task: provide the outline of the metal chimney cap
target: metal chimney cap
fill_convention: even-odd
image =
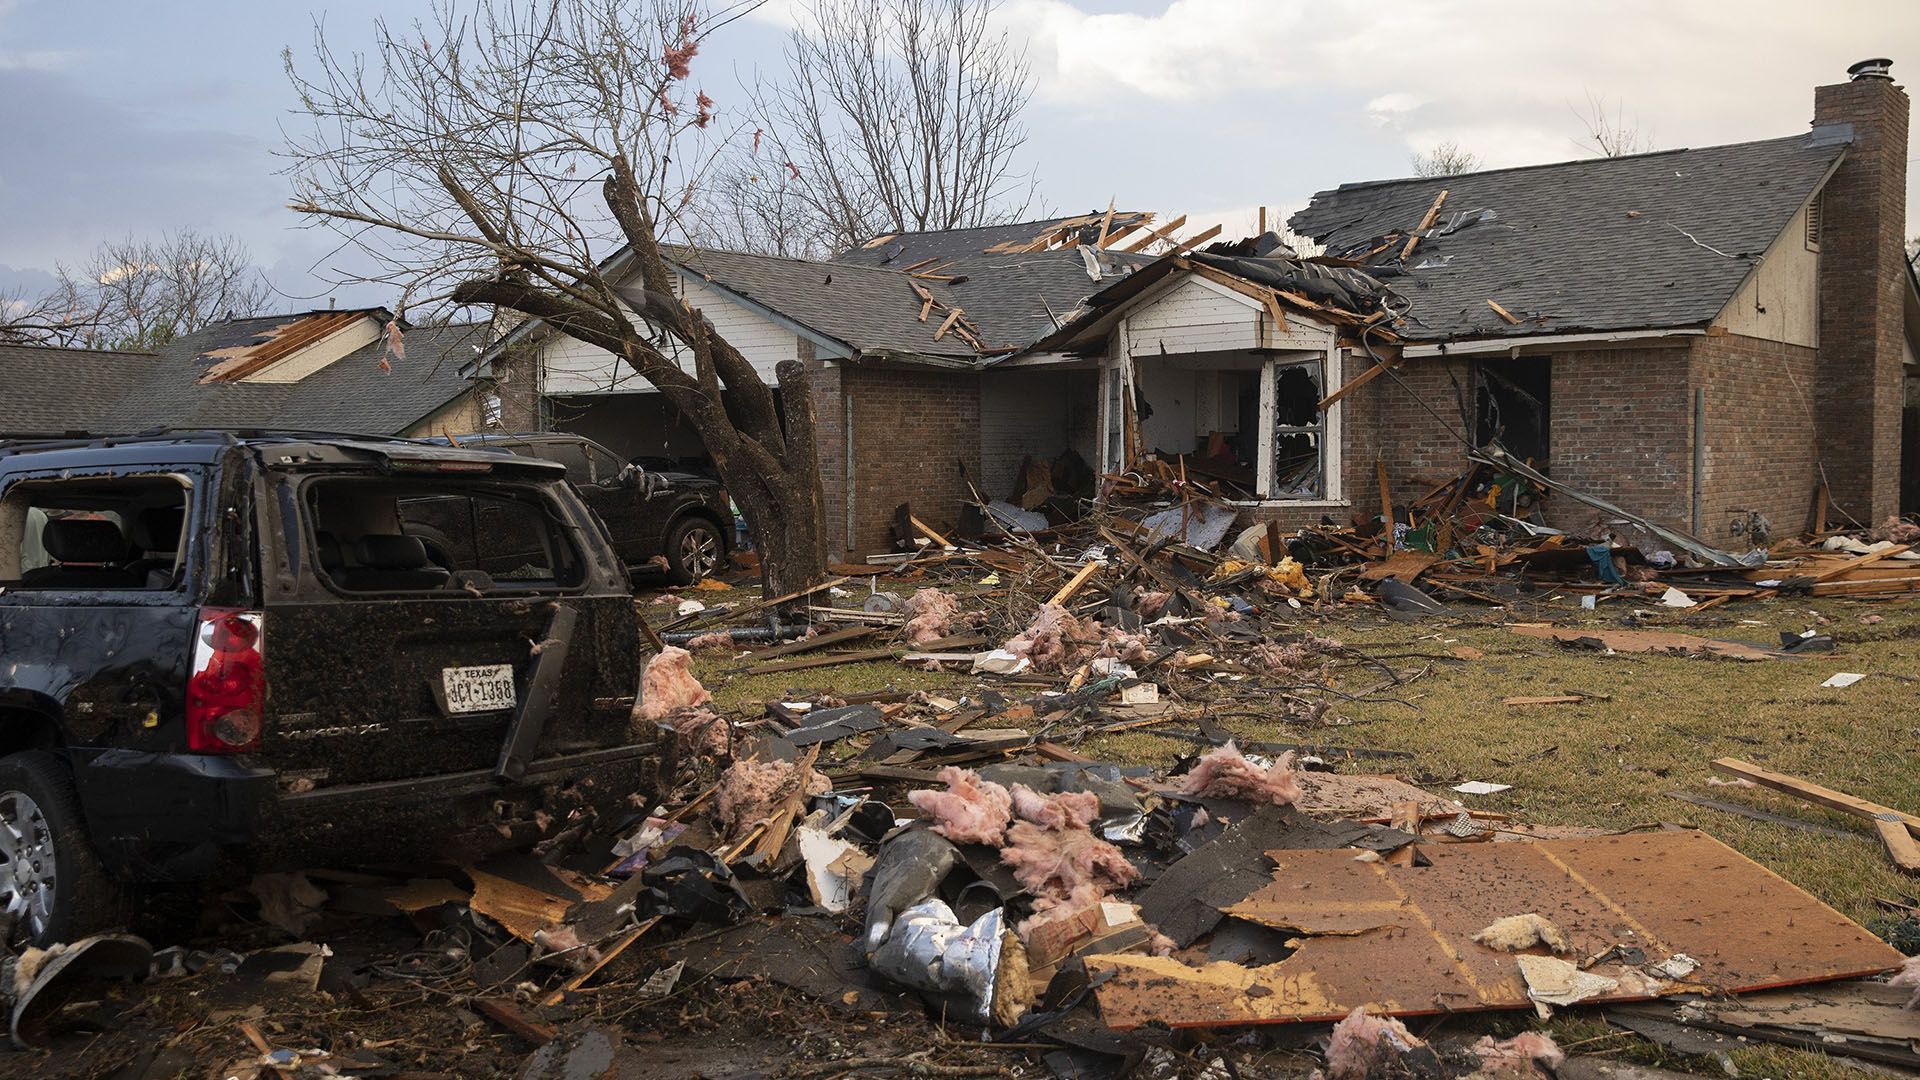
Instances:
[[[1892,61],[1887,58],[1875,58],[1860,61],[1850,66],[1846,71],[1852,81],[1875,79],[1891,81],[1890,68]]]

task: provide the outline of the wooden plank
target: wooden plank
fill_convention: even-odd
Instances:
[[[1109,248],[1119,240],[1150,224],[1154,215],[1150,213],[1146,213],[1132,221],[1121,225],[1111,230],[1105,239],[1102,247]]]
[[[1897,818],[1879,817],[1874,819],[1873,824],[1891,859],[1898,868],[1907,873],[1920,873],[1920,843]]]
[[[1218,235],[1222,230],[1222,225],[1216,224],[1209,228],[1182,241],[1177,242],[1167,254],[1180,254]]]
[[[603,953],[600,959],[585,970],[568,979],[560,988],[547,995],[542,1001],[543,1005],[550,1006],[559,1004],[565,1000],[566,994],[577,990],[596,974],[621,954],[644,934],[662,921],[663,916],[654,916],[643,921],[630,930],[617,942]]]
[[[743,675],[759,675],[894,658],[896,650],[887,648],[847,653],[837,653],[819,657],[809,657],[796,660],[777,661],[745,669]]]
[[[916,516],[909,514],[909,522],[926,537],[943,547],[953,548],[958,546]]]
[[[1184,213],[1162,226],[1150,229],[1146,234],[1120,250],[1127,252],[1137,252],[1156,241],[1163,240],[1172,242],[1171,234],[1185,224],[1187,217]]]
[[[537,1048],[557,1038],[558,1033],[555,1028],[529,1017],[511,1002],[496,998],[476,997],[469,1000],[473,1011],[493,1021],[511,1034]]]
[[[1900,544],[1853,558],[1813,575],[1813,582],[1824,583],[1844,575],[1850,571],[1862,568],[1891,557],[1906,553],[1912,548],[1912,544]]]
[[[751,614],[797,600],[848,582],[850,578],[843,576],[837,576],[814,586],[800,590],[796,590],[780,596],[755,602],[746,606],[714,612],[698,613],[687,625],[709,625]]]
[[[1323,399],[1318,404],[1318,408],[1322,411],[1384,374],[1392,364],[1382,361],[1369,368]]]
[[[1776,772],[1738,759],[1720,758],[1712,761],[1712,768],[1783,793],[1870,821],[1893,820],[1905,826],[1910,833],[1920,833],[1920,818],[1840,791],[1786,774]]]
[[[822,748],[821,744],[815,743],[806,750],[796,765],[795,775],[801,779],[775,812],[749,859],[769,864],[778,857],[785,846],[794,822],[808,800],[804,779],[809,776]]]
[[[962,308],[955,307],[949,310],[947,317],[939,326],[934,333],[933,340],[938,341],[953,328],[962,315]]]
[[[1489,299],[1485,302],[1500,318],[1509,324],[1514,325],[1519,325],[1523,321],[1494,300]]]
[[[1825,533],[1828,513],[1830,493],[1829,486],[1825,481],[1821,481],[1816,487],[1811,532],[1817,536]]]
[[[1410,236],[1400,253],[1400,259],[1403,261],[1408,258],[1421,238],[1418,234],[1431,228],[1441,208],[1450,193],[1447,189],[1442,189],[1438,194],[1414,230],[1416,235]]]
[[[1105,248],[1114,215],[1117,196],[1110,198],[1109,206],[1101,220],[1101,223],[1094,248]]]
[[[1104,564],[1096,559],[1091,559],[1051,597],[1048,603],[1058,605],[1065,604]]]
[[[871,626],[856,626],[790,642],[748,654],[743,659],[750,663],[760,663],[779,657],[797,654],[842,644],[875,633],[875,628]]]

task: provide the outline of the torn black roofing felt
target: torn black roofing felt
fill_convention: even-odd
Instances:
[[[1366,267],[1406,300],[1407,316],[1396,328],[1403,338],[1432,340],[1705,326],[1717,316],[1798,210],[1814,195],[1844,153],[1851,130],[1839,126],[1781,139],[1446,176],[1357,183],[1320,193],[1288,222],[1294,230],[1326,245],[1328,255],[1354,256],[1375,249],[1380,238],[1415,230],[1441,190],[1449,192],[1435,228],[1456,230],[1422,239],[1403,267]],[[1510,325],[1488,306],[1491,299],[1523,321]]]

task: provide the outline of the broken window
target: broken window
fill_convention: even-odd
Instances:
[[[583,561],[538,488],[509,485],[339,479],[309,484],[305,498],[312,539],[314,568],[336,588],[347,592],[424,591],[463,596],[499,591],[575,587],[583,581]]]
[[[1273,386],[1272,471],[1266,483],[1267,497],[1277,499],[1305,498],[1314,499],[1326,497],[1326,414],[1318,407],[1323,395],[1319,361],[1277,364],[1272,369]]]
[[[1476,366],[1476,445],[1483,446],[1496,442],[1514,456],[1545,472],[1550,462],[1551,359],[1546,356],[1480,360]]]
[[[184,540],[190,490],[182,478],[171,476],[28,481],[14,485],[0,502],[0,586],[25,590],[169,590],[182,582],[185,550]]]

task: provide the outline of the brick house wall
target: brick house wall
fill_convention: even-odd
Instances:
[[[1688,351],[1683,346],[1555,352],[1551,357],[1551,477],[1557,481],[1667,526],[1690,528],[1692,420]],[[1550,498],[1548,521],[1558,527],[1588,529],[1603,515],[1568,498]]]
[[[840,393],[852,401],[854,429],[851,482],[846,478],[843,465],[826,481],[828,510],[834,517],[827,530],[847,558],[890,550],[889,535],[895,507],[909,502],[917,516],[936,527],[954,522],[960,502],[971,499],[965,476],[980,476],[980,398],[978,375],[925,368],[891,368],[844,365],[837,367]],[[822,461],[846,461],[845,406],[839,403],[838,420],[821,428]],[[848,496],[853,500],[851,539],[844,538]]]
[[[1904,219],[1909,115],[1908,96],[1888,79],[1864,78],[1815,89],[1814,124],[1851,123],[1854,141],[1824,191],[1821,236],[1819,340],[1820,377],[1816,382],[1819,444],[1836,506],[1861,520],[1877,521],[1899,510],[1903,361]]]
[[[1737,335],[1704,338],[1690,347],[1690,386],[1705,391],[1705,453],[1700,538],[1720,547],[1739,547],[1740,540],[1728,527],[1736,511],[1756,510],[1768,517],[1775,537],[1796,535],[1810,523],[1813,493],[1819,475],[1813,398],[1821,367],[1816,349]]]

